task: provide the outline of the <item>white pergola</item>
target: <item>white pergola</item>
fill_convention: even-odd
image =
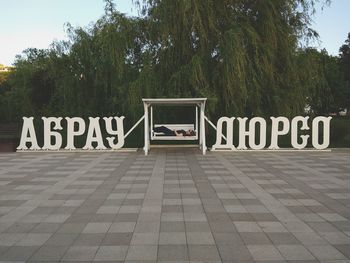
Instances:
[[[150,141],[156,139],[152,132],[150,137],[150,130],[153,131],[153,105],[168,106],[196,106],[196,121],[195,128],[196,134],[195,138],[188,138],[184,137],[180,138],[171,137],[167,136],[162,138],[162,140],[190,140],[192,139],[199,140],[199,146],[202,151],[203,155],[206,153],[206,149],[205,122],[205,116],[204,114],[205,110],[205,106],[207,98],[146,98],[142,99],[144,107],[144,115],[140,121],[144,118],[144,151],[146,156],[149,151],[151,146]],[[199,120],[199,137],[198,134],[198,118]],[[179,127],[184,127],[184,124],[179,124]],[[198,114],[198,108],[199,110],[199,117]]]

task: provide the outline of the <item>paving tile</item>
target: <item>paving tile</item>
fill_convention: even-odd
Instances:
[[[94,259],[94,261],[122,261],[125,259],[128,248],[128,246],[100,246],[98,250]]]
[[[42,233],[44,234],[29,233],[22,239],[18,242],[17,241],[16,246],[40,246],[44,244],[51,236],[53,234],[48,234]]]
[[[156,245],[131,245],[128,250],[126,258],[126,261],[143,261],[152,260],[156,261],[158,248]]]
[[[190,245],[188,246],[189,254],[189,258],[192,263],[192,261],[196,262],[197,261],[202,262],[200,261],[208,262],[221,261],[220,256],[216,247],[217,246],[211,245]]]
[[[163,232],[185,232],[185,226],[184,222],[161,222],[160,227],[160,231]]]
[[[0,256],[0,260],[5,261],[25,261],[30,258],[33,253],[40,247],[36,246],[12,246],[4,253]]]
[[[88,223],[82,232],[86,234],[87,233],[93,234],[98,233],[107,233],[108,230],[111,225],[111,223]]]
[[[159,244],[162,245],[185,245],[186,243],[186,236],[185,232],[160,232],[159,239]]]
[[[326,240],[331,244],[335,245],[336,244],[350,244],[350,237],[341,232],[337,231],[338,232],[324,232],[319,234],[322,238]]]
[[[132,236],[132,233],[107,233],[104,237],[101,243],[102,245],[107,246],[115,245],[118,246],[126,246],[130,245]]]
[[[262,232],[262,231],[258,224],[254,222],[241,222],[235,221],[234,224],[238,232]]]
[[[295,236],[293,234],[289,233],[267,233],[267,235],[274,245],[288,245],[297,244],[301,244],[299,240],[297,240]]]
[[[61,223],[47,223],[43,222],[36,225],[30,232],[33,233],[54,233],[61,227]]]
[[[214,232],[212,233],[216,244],[228,245],[232,245],[234,244],[239,245],[243,245],[244,244],[240,234],[236,233],[226,233]]]
[[[131,240],[131,244],[136,245],[153,245],[158,244],[159,235],[158,231],[157,233],[134,233]]]
[[[240,233],[240,235],[246,245],[271,245],[272,243],[267,235],[263,233],[252,233],[246,232],[244,233]]]
[[[64,234],[56,233],[58,234],[53,234],[45,243],[46,246],[69,246],[77,239],[78,235],[79,234]]]
[[[277,247],[280,252],[285,259],[288,260],[314,260],[315,258],[304,246],[300,245],[278,245]]]
[[[93,260],[98,249],[98,246],[73,246],[71,247],[70,247],[64,256],[62,260],[65,261],[91,261]]]
[[[171,245],[159,245],[158,250],[158,262],[162,261],[167,262],[188,262],[189,259],[187,247],[186,245],[177,245],[173,244]]]
[[[81,233],[86,226],[87,223],[65,223],[61,225],[57,232],[60,233],[72,234],[75,233]]]
[[[246,246],[240,245],[229,245],[221,244],[217,246],[222,261],[231,262],[252,262],[252,257],[248,250]]]
[[[214,239],[211,233],[209,232],[187,232],[186,235],[188,244],[195,245],[214,245],[215,243]]]
[[[284,153],[266,152],[262,154],[254,152],[198,154],[195,149],[154,149],[147,158],[141,153],[75,153],[56,153],[0,155],[0,167],[11,165],[17,172],[1,173],[0,192],[0,261],[53,262],[190,262],[231,262],[316,263],[344,263],[350,261],[350,226],[349,161],[350,155],[348,150],[317,153]],[[22,162],[29,162],[29,167],[17,167]]]
[[[347,258],[340,252],[337,249],[330,245],[314,245],[312,246],[307,246],[307,248],[317,259],[322,260],[342,260]]]
[[[350,259],[350,245],[346,245],[342,244],[343,245],[335,245],[334,247],[339,251],[348,259]]]
[[[66,246],[47,246],[45,245],[41,247],[31,256],[30,261],[37,262],[46,261],[59,261],[64,255],[68,249],[70,247]]]
[[[108,231],[110,233],[128,233],[133,232],[136,224],[135,222],[115,222],[117,223],[112,223]]]
[[[275,246],[271,245],[248,245],[249,252],[250,252],[254,260],[261,261],[270,261],[283,260],[283,258],[279,251],[277,250]]]
[[[75,246],[99,246],[102,242],[104,238],[107,235],[103,234],[86,234],[82,233],[84,234],[80,234],[77,239],[76,238],[73,244]]]

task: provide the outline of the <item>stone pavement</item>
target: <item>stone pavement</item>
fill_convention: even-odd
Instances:
[[[204,157],[195,149],[152,149],[150,156],[144,156],[142,152],[128,153],[26,153],[0,154],[0,262],[243,262],[350,262],[350,150],[339,150],[331,152],[261,152],[209,153]]]

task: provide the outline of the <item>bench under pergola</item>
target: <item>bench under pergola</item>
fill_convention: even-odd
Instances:
[[[144,151],[147,156],[151,146],[151,141],[156,140],[168,141],[195,140],[199,141],[199,146],[203,154],[207,153],[206,152],[205,123],[205,116],[204,114],[205,110],[206,98],[146,98],[142,99],[144,107],[144,117],[143,115],[144,123]],[[177,124],[153,124],[153,106],[159,106],[195,106],[195,112],[196,116],[194,124],[187,124],[183,123]],[[157,133],[153,131],[153,127],[159,127],[161,126],[165,126],[173,130],[190,130],[190,129],[195,131],[195,135],[191,136],[165,136],[161,134]]]

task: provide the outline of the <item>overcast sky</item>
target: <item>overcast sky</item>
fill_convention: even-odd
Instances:
[[[14,61],[16,55],[21,53],[25,49],[30,47],[41,48],[48,48],[53,40],[62,40],[66,38],[64,28],[64,24],[68,22],[75,26],[86,26],[90,23],[95,21],[103,15],[104,11],[104,0],[0,0],[0,64],[11,65]],[[332,6],[322,9],[318,7],[314,22],[314,27],[320,34],[320,44],[314,43],[319,48],[326,48],[329,53],[333,55],[338,55],[339,48],[344,42],[350,29],[350,21],[349,17],[350,5],[350,0],[333,0]],[[132,0],[116,0],[117,8],[121,12],[134,15],[138,14],[132,4]]]

